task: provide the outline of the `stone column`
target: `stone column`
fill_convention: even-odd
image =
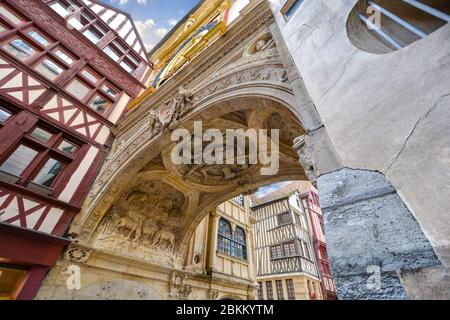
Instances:
[[[208,254],[206,266],[207,271],[210,272],[214,271],[215,262],[217,245],[218,224],[219,224],[220,215],[215,208],[210,214],[209,218],[208,235],[208,244],[207,248]]]
[[[383,174],[374,171],[356,170],[346,168],[322,175],[317,180],[325,224],[328,249],[330,261],[339,299],[408,299],[408,293],[401,281],[401,274],[415,274],[427,267],[439,266],[440,262],[431,245],[418,224],[393,187]]]

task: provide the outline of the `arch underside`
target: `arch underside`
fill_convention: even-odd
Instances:
[[[135,122],[126,123],[119,130],[112,150],[90,194],[85,202],[83,210],[72,225],[71,232],[77,238],[78,242],[93,248],[144,260],[148,262],[169,267],[182,267],[185,262],[191,237],[198,225],[209,212],[225,201],[240,194],[250,194],[262,186],[286,180],[308,180],[299,160],[297,152],[292,147],[294,139],[305,134],[285,71],[272,40],[267,39],[258,46],[260,52],[245,50],[253,57],[230,58],[231,63],[200,83],[195,84],[188,90],[180,87],[174,97],[167,102],[150,108],[145,113],[145,102]],[[183,127],[192,136],[194,132],[194,123],[201,121],[203,132],[208,129],[219,130],[225,139],[227,129],[257,130],[266,129],[269,134],[267,146],[272,142],[271,130],[279,129],[279,141],[278,146],[279,170],[270,175],[263,174],[261,169],[267,165],[250,163],[247,157],[243,163],[223,164],[173,164],[171,153],[177,142],[171,141],[172,131]]]

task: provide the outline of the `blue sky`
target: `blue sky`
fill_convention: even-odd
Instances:
[[[102,0],[102,1],[127,12],[131,14],[142,38],[148,50],[158,43],[171,28],[188,12],[200,1],[198,0]]]

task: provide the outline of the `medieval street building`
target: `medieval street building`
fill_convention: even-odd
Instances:
[[[260,300],[446,299],[450,299],[450,1],[444,0],[201,0],[170,25],[171,29],[155,28],[159,43],[144,42],[155,22],[148,17],[145,26],[116,1],[84,0],[5,0],[0,2],[0,300],[92,299],[181,300]],[[140,17],[153,14],[141,0]]]

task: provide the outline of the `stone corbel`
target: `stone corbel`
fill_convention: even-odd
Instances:
[[[300,163],[304,170],[306,175],[311,182],[316,182],[317,174],[313,158],[313,148],[310,141],[310,137],[306,134],[294,139],[293,146],[294,150],[296,150],[298,154],[300,159]]]

